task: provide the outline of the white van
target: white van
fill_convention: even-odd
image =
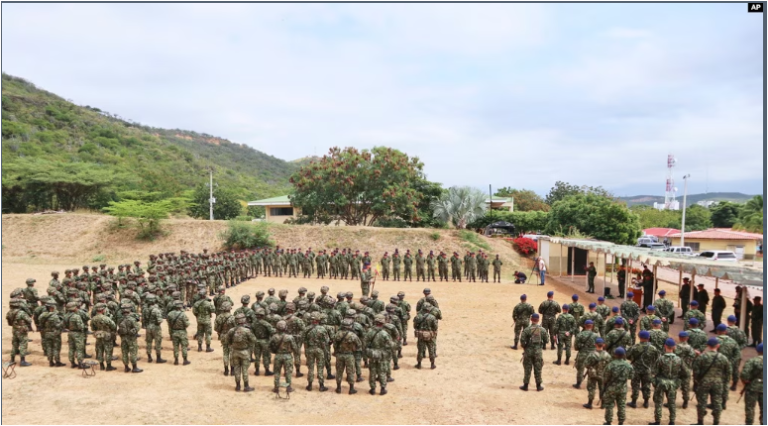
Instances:
[[[670,246],[672,247],[668,247],[665,251],[672,253],[690,256],[693,256],[693,251],[691,247],[683,246]]]
[[[738,259],[735,253],[731,251],[709,250],[710,251],[705,251],[699,254],[699,257],[709,260],[728,262],[738,262]]]

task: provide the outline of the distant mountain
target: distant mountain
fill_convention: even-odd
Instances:
[[[729,201],[739,203],[744,203],[754,196],[735,192],[712,192],[714,193],[688,194],[686,198],[686,202],[688,206],[695,204],[700,201]],[[652,195],[636,195],[638,196],[619,197],[620,200],[627,202],[628,206],[639,205],[649,205],[651,206],[655,203],[664,203],[664,197]],[[678,195],[677,199],[681,204],[684,198]]]

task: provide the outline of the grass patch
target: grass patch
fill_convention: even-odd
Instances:
[[[438,241],[441,237],[440,233],[436,232],[434,232],[429,235],[429,237],[434,241]]]
[[[490,245],[486,242],[480,239],[479,235],[474,232],[466,230],[461,230],[458,234],[460,239],[485,250],[489,250],[491,249]]]
[[[101,262],[105,260],[106,258],[106,256],[102,254],[95,256],[92,258],[92,262]]]

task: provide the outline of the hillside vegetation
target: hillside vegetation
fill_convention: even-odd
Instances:
[[[290,187],[288,180],[291,174],[299,168],[298,164],[278,159],[241,144],[234,143],[222,138],[190,131],[151,128],[90,106],[78,106],[56,95],[40,89],[22,79],[2,74],[2,182],[3,212],[23,212],[42,209],[101,208],[109,201],[119,199],[119,192],[135,190],[158,192],[167,197],[176,196],[208,180],[208,167],[214,167],[214,179],[221,186],[229,188],[242,200],[252,200],[286,193]]]
[[[6,214],[2,216],[2,259],[38,262],[71,261],[79,264],[92,262],[93,258],[102,258],[109,264],[128,262],[138,259],[144,261],[150,253],[187,251],[200,252],[205,248],[217,251],[222,245],[217,235],[226,228],[227,221],[207,221],[188,219],[171,219],[163,223],[168,235],[151,242],[136,241],[134,229],[116,229],[113,225],[115,219],[109,216],[93,214],[65,213],[67,214],[37,215]],[[468,250],[481,250],[499,255],[504,263],[503,273],[507,275],[525,263],[508,242],[498,239],[491,239],[466,231],[425,229],[402,229],[335,226],[290,225],[269,224],[269,230],[274,241],[282,247],[313,249],[351,248],[370,252],[377,259],[386,251],[393,252],[395,248],[404,250],[444,251],[450,256],[455,250],[463,254]]]
[[[735,192],[714,192],[712,193],[690,194],[686,195],[686,202],[688,206],[695,204],[700,201],[710,200],[711,201],[727,201],[739,203],[745,203],[754,196]],[[628,206],[641,205],[646,205],[653,206],[654,203],[664,203],[664,196],[646,195],[635,195],[637,196],[619,197],[620,200],[627,202]],[[683,198],[680,194],[676,199],[682,204]]]

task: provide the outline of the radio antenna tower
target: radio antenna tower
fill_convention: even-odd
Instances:
[[[674,184],[673,173],[673,169],[676,163],[675,157],[669,153],[667,163],[667,168],[666,189],[665,194],[664,209],[671,210],[676,210],[680,207],[676,199],[676,193],[677,189]]]

